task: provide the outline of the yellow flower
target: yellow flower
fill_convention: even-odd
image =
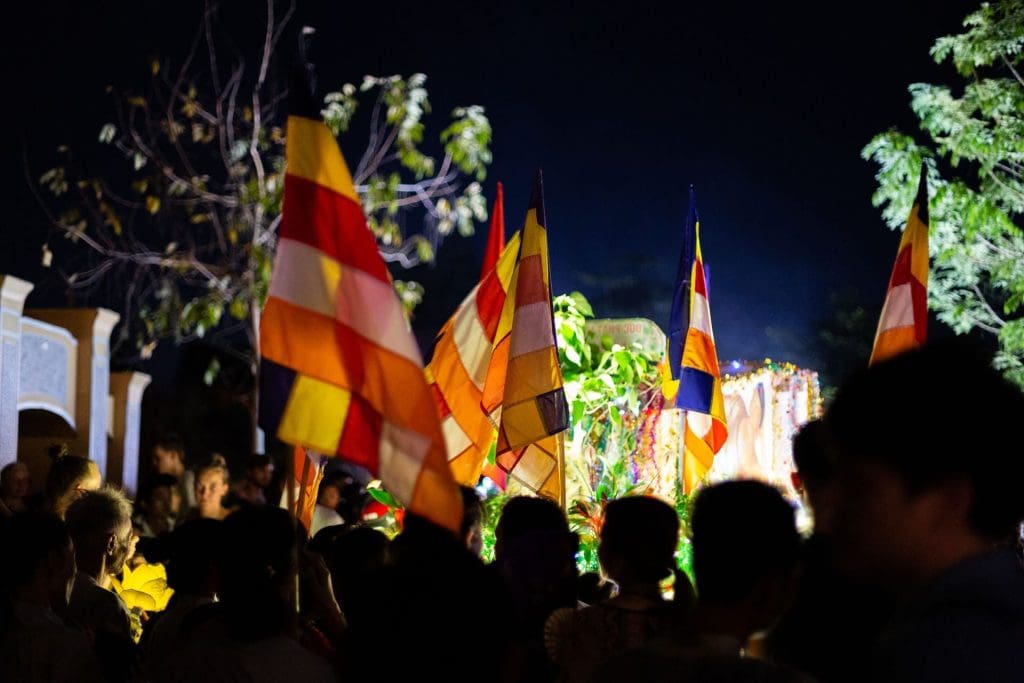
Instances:
[[[120,582],[116,578],[112,579],[112,585],[116,593],[122,598],[129,610],[137,608],[149,612],[163,611],[174,591],[168,587],[165,567],[160,563],[155,564],[143,564],[132,570],[126,564],[123,569],[123,577]]]

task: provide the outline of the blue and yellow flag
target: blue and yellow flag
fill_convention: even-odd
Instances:
[[[674,400],[678,389],[680,372],[690,313],[691,279],[694,260],[694,244],[696,228],[699,221],[694,188],[691,184],[689,191],[689,204],[683,236],[683,242],[678,263],[669,323],[666,356],[663,368],[662,388],[663,394],[668,401]]]
[[[663,394],[678,408],[686,410],[683,477],[684,493],[692,491],[709,470],[715,455],[725,443],[728,433],[719,367],[713,333],[708,295],[707,276],[703,261],[699,237],[700,226],[694,190],[691,185],[687,220],[670,324],[668,350],[663,378]]]

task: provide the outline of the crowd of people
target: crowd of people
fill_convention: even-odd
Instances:
[[[707,483],[698,489],[682,524],[674,506],[653,497],[633,496],[606,502],[600,534],[600,577],[577,571],[579,540],[558,503],[524,495],[507,499],[495,528],[494,561],[480,560],[484,507],[474,488],[462,488],[465,514],[459,535],[406,513],[401,533],[392,539],[339,506],[344,486],[329,477],[322,486],[311,530],[304,529],[268,490],[273,472],[269,458],[254,458],[234,484],[221,457],[188,469],[180,439],[164,438],[152,451],[152,471],[133,504],[118,489],[102,483],[94,462],[72,454],[57,455],[40,495],[33,497],[25,466],[10,464],[0,473],[0,542],[6,550],[0,577],[0,680],[23,681],[356,681],[413,676],[427,680],[566,681],[1024,681],[1024,568],[1020,555],[1024,459],[1015,421],[1024,415],[1024,396],[968,346],[932,345],[873,366],[846,381],[822,418],[803,427],[793,444],[794,482],[815,523],[809,536],[798,533],[794,503],[771,485],[751,480]],[[129,610],[110,586],[124,566],[142,560],[163,563],[173,596],[165,610],[149,614],[140,636],[133,634]],[[677,566],[680,534],[690,537],[693,580]]]

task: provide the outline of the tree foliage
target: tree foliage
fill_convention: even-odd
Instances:
[[[161,58],[151,61],[149,86],[143,93],[109,90],[114,117],[98,129],[99,157],[84,164],[69,146],[59,148],[59,163],[38,177],[46,196],[42,201],[60,240],[44,247],[47,266],[51,260],[77,298],[120,308],[124,322],[117,340],[119,355],[148,357],[158,340],[190,341],[216,330],[222,334],[245,330],[250,340],[249,360],[256,343],[258,313],[266,296],[281,215],[284,178],[286,71],[276,63],[290,61],[292,50],[278,50],[295,6],[275,15],[275,0],[266,0],[265,33],[257,59],[249,64],[238,49],[225,61],[227,40],[214,2],[209,2],[185,60],[175,67]],[[428,142],[425,120],[431,109],[423,73],[410,76],[365,77],[359,87],[348,83],[325,95],[322,116],[343,145],[367,144],[352,172],[356,188],[384,259],[406,268],[432,260],[443,239],[452,233],[472,234],[475,222],[487,219],[480,183],[491,160],[491,127],[480,106],[457,107],[435,139]],[[398,281],[395,286],[409,311],[422,299],[424,289],[416,283]],[[441,150],[440,160],[429,154],[427,148]],[[369,119],[369,132],[362,133],[363,119]],[[368,116],[356,115],[369,106]]]
[[[960,334],[978,329],[996,336],[1000,348],[995,362],[1012,379],[1024,387],[1024,236],[1020,227],[1024,206],[1024,59],[1024,0],[1001,0],[983,5],[964,20],[964,32],[938,39],[930,51],[937,63],[951,62],[962,79],[953,86],[918,83],[910,85],[911,106],[927,139],[921,140],[895,130],[877,135],[861,153],[879,166],[874,204],[883,207],[883,216],[892,229],[902,229],[914,195],[920,162],[927,164],[930,190],[930,246],[932,261],[928,302],[939,318]]]

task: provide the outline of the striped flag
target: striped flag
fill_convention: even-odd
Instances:
[[[684,492],[690,493],[710,469],[715,455],[725,443],[728,433],[718,362],[711,320],[706,276],[699,239],[699,221],[693,207],[693,233],[695,254],[691,270],[689,300],[689,322],[680,367],[678,391],[676,395],[675,406],[687,410],[684,433],[684,455],[683,476]]]
[[[286,489],[282,494],[282,502],[281,506],[286,508],[302,522],[307,532],[311,530],[313,517],[317,500],[319,487],[324,475],[324,458],[300,445],[295,445],[293,453],[293,495],[290,508]]]
[[[441,420],[450,467],[457,482],[475,487],[484,466],[487,454],[495,438],[494,424],[481,406],[484,386],[490,364],[494,341],[519,252],[520,236],[517,232],[488,272],[460,305],[438,335],[433,356],[426,372]]]
[[[663,365],[662,392],[667,401],[673,401],[677,394],[684,347],[689,323],[691,290],[691,280],[694,258],[694,243],[696,226],[699,220],[697,212],[694,185],[689,187],[689,201],[682,246],[678,263],[668,330],[666,358]]]
[[[461,499],[447,463],[442,435],[420,356],[388,272],[367,224],[346,164],[332,134],[319,118],[318,110],[305,86],[291,88],[295,106],[287,121],[286,170],[283,211],[272,279],[260,326],[260,427],[284,441],[361,465],[380,478],[388,490],[412,512],[457,531],[462,517]]]
[[[492,212],[488,238],[481,270],[480,280],[483,281],[496,266],[500,256],[506,247],[503,195],[503,185],[499,181],[496,186],[496,196]]]
[[[498,325],[483,392],[482,407],[491,415],[498,430],[497,463],[513,479],[534,492],[562,502],[564,465],[562,434],[569,426],[568,409],[557,353],[550,288],[542,177],[538,172],[508,290]]]
[[[907,220],[888,287],[885,303],[880,317],[869,365],[904,352],[925,344],[927,332],[927,292],[929,268],[928,233],[928,197],[926,167],[922,164],[917,195]]]

